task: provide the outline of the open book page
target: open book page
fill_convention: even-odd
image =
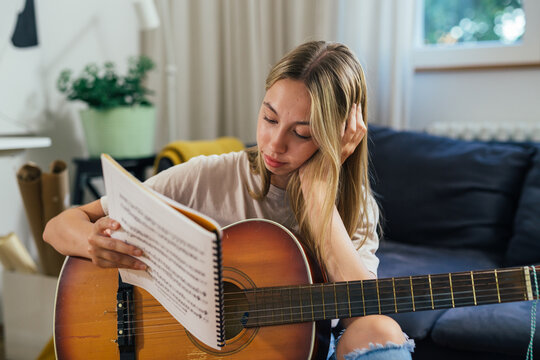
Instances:
[[[148,266],[146,271],[119,269],[123,281],[144,288],[162,304],[190,333],[209,346],[218,349],[219,307],[215,305],[219,296],[215,278],[216,252],[215,248],[217,235],[194,222],[178,210],[204,220],[206,227],[219,229],[217,223],[170,199],[163,197],[141,183],[107,155],[102,155],[102,165],[109,207],[109,216],[121,223],[121,229],[113,234],[114,238],[121,239],[142,249],[144,254],[139,259]]]

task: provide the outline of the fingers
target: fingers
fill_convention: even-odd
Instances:
[[[350,114],[349,118],[348,131],[354,134],[356,132],[357,122],[358,113],[357,112],[358,108],[357,104],[353,103]]]
[[[117,267],[141,270],[146,269],[146,265],[135,258],[143,254],[140,249],[123,241],[116,239],[110,237],[112,232],[120,229],[119,223],[109,218],[101,218],[94,225],[94,231],[88,238],[88,252],[94,264],[103,267]]]
[[[353,104],[353,106],[351,110],[350,122],[351,124],[350,128],[351,132],[358,136],[359,134],[361,138],[362,138],[365,133],[366,129],[367,131],[364,121],[363,117],[361,104]],[[357,130],[359,130],[358,134]]]
[[[356,148],[363,138],[367,131],[363,118],[362,112],[362,108],[360,104],[353,104],[348,118],[346,124],[342,138],[342,163],[353,153]]]
[[[353,104],[347,122],[343,136],[345,142],[349,142],[359,138],[361,140],[367,130],[365,124],[363,120],[362,109],[360,104]]]

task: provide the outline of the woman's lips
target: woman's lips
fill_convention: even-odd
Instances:
[[[282,166],[286,163],[282,162],[280,162],[267,155],[264,155],[264,159],[266,164],[272,167],[277,168]]]

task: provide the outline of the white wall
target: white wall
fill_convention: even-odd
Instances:
[[[497,123],[512,122],[540,122],[540,68],[510,68],[506,69],[419,72],[414,76],[410,123],[411,129],[424,130],[428,124],[435,122],[493,122]]]
[[[56,79],[61,70],[69,68],[77,72],[90,62],[114,61],[121,71],[126,70],[128,57],[139,54],[139,34],[137,19],[132,3],[127,0],[117,1],[95,0],[91,1],[77,0],[35,0],[39,47],[24,49],[13,48],[10,40],[18,13],[24,7],[24,1],[0,1],[0,134],[29,133],[52,138],[51,148],[16,152],[0,151],[0,236],[14,231],[35,255],[33,244],[15,177],[16,170],[27,161],[34,161],[46,172],[52,160],[61,159],[70,165],[70,172],[73,176],[72,158],[83,156],[85,151],[82,131],[77,112],[81,105],[66,102],[64,98],[56,89]]]

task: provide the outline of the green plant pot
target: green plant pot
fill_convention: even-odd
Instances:
[[[80,112],[83,127],[88,151],[90,157],[99,157],[101,153],[106,153],[116,158],[133,158],[149,156],[154,153],[155,119],[155,107],[147,107],[137,106],[135,107],[120,107],[109,110],[98,110],[91,108]]]

